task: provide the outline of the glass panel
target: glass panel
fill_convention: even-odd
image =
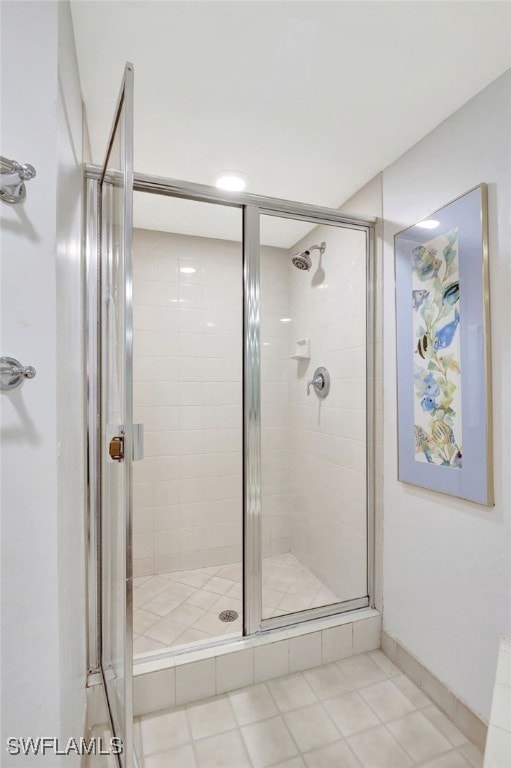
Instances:
[[[132,374],[131,347],[132,327],[131,304],[132,153],[130,136],[132,71],[127,67],[124,89],[105,166],[106,172],[115,171],[115,182],[104,181],[101,185],[100,231],[101,235],[101,317],[102,379],[101,383],[102,467],[101,545],[102,551],[102,649],[101,660],[114,734],[124,740],[124,750],[121,759],[122,768],[132,768],[132,734],[131,561],[131,467],[132,445]],[[112,458],[112,452],[116,447],[122,452],[118,458]]]
[[[134,660],[170,649],[197,646],[222,637],[241,635],[242,621],[242,225],[240,209],[135,192],[133,259],[134,263],[134,421],[145,423],[145,459],[134,464]]]
[[[262,591],[263,619],[325,606],[367,596],[366,432],[366,232],[336,226],[307,224],[308,233],[298,230],[295,220],[261,216],[261,350],[262,534],[263,544]]]

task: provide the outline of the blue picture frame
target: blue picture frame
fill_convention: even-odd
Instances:
[[[395,235],[395,254],[397,355],[398,480],[489,506],[494,505],[493,480],[488,242],[487,229],[487,185],[481,184],[414,225]]]

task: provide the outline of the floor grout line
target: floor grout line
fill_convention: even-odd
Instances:
[[[229,564],[212,568],[200,568],[145,577],[135,588],[135,618],[152,614],[155,620],[141,632],[135,633],[136,654],[144,653],[137,646],[144,646],[148,652],[184,644],[179,641],[181,636],[192,630],[199,632],[204,636],[187,641],[192,648],[194,642],[203,642],[208,638],[220,637],[224,634],[231,634],[235,627],[222,627],[218,625],[217,631],[213,632],[207,629],[207,622],[214,626],[216,611],[213,607],[225,599],[227,604],[231,601],[237,601],[235,607],[241,612],[240,597],[230,596],[230,592],[241,583],[241,564]],[[320,594],[326,594],[325,601],[339,599],[315,575],[290,552],[265,558],[262,564],[267,566],[263,589],[277,594],[275,606],[267,606],[267,616],[282,615],[310,607],[316,603]],[[149,634],[159,625],[165,620],[181,625],[184,629],[165,641]],[[178,602],[162,615],[154,612],[148,607],[151,602],[160,598],[167,593],[169,602]],[[171,614],[186,606],[203,611],[199,617],[191,616],[188,623],[180,613],[177,620]],[[222,593],[207,588],[215,578],[229,583]],[[220,573],[232,573],[237,567],[240,573],[236,580]],[[300,582],[304,583],[305,595],[293,588]],[[199,574],[206,578],[201,586],[197,586],[197,578],[193,576]],[[200,594],[204,595],[197,606],[190,600]],[[161,586],[155,591],[150,585],[155,581]],[[143,602],[138,603],[137,598],[141,594]],[[315,589],[311,598],[310,584]],[[281,608],[286,601],[290,608]],[[185,592],[191,589],[190,594],[183,594],[183,586]],[[173,596],[172,585],[176,585]],[[161,579],[167,582],[164,586]]]
[[[342,694],[333,694],[321,699],[307,679],[305,673],[310,670],[302,670],[274,679],[299,678],[311,694],[311,700],[308,704],[282,709],[269,681],[254,683],[233,691],[215,695],[199,701],[171,708],[170,713],[184,711],[187,725],[189,741],[197,768],[204,768],[199,761],[195,745],[206,739],[237,731],[249,766],[255,768],[242,728],[267,722],[278,717],[296,750],[296,756],[277,760],[265,764],[267,768],[296,759],[304,760],[307,755],[328,746],[342,743],[352,756],[361,764],[358,754],[351,747],[350,739],[364,735],[378,727],[384,726],[385,732],[412,762],[414,766],[421,766],[449,754],[465,756],[458,748],[464,745],[455,745],[424,715],[432,729],[447,743],[448,747],[424,759],[416,760],[398,737],[394,735],[388,726],[412,714],[421,713],[427,708],[433,707],[440,712],[439,708],[431,701],[419,707],[411,701],[395,683],[394,679],[402,675],[396,666],[396,674],[391,674],[392,669],[384,671],[368,653],[331,663],[335,665],[352,689]],[[285,716],[319,704],[326,721],[333,725],[337,737],[335,740],[302,752]],[[369,726],[345,737],[325,706],[327,702],[353,694],[357,693],[376,718],[378,724]],[[226,699],[228,710],[232,718],[233,725],[222,731],[198,738],[193,737],[189,711],[195,706],[205,705]],[[399,694],[409,702],[414,709],[390,720],[385,720],[364,696],[360,695],[362,691],[385,682],[390,682]],[[272,703],[277,712],[243,724],[238,721],[232,696],[242,691],[249,691],[260,686]],[[341,665],[353,659],[366,657],[384,678],[365,683],[361,686],[356,683],[354,670],[352,679],[345,673]],[[149,715],[136,718],[142,722]],[[162,754],[169,750],[162,750],[153,754]],[[364,674],[362,666],[358,675]],[[143,749],[142,729],[140,735]],[[321,669],[323,665],[310,669]]]

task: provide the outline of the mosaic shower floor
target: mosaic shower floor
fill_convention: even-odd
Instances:
[[[240,563],[135,578],[134,583],[134,655],[141,654],[227,635],[240,635],[242,628],[242,568]],[[316,577],[291,554],[283,554],[263,559],[263,617],[266,618],[337,602],[338,598]],[[238,612],[238,618],[231,622],[222,622],[218,615],[225,610],[232,610]]]

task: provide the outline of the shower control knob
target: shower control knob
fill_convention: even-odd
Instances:
[[[307,396],[310,396],[310,389],[312,385],[316,391],[323,389],[324,385],[324,379],[322,375],[318,375],[317,377],[315,376],[313,380],[309,381],[307,385]]]
[[[310,396],[310,388],[313,387],[319,398],[324,398],[328,395],[330,387],[330,376],[328,370],[322,366],[316,369],[312,380],[307,383],[307,395]]]

